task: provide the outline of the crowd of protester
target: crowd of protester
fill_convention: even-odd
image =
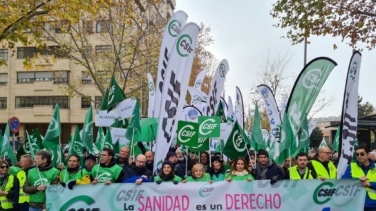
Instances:
[[[187,153],[178,148],[171,148],[157,175],[153,175],[154,152],[141,148],[143,153],[138,155],[133,158],[128,147],[124,146],[119,150],[119,156],[115,157],[115,152],[109,148],[104,148],[98,156],[85,152],[83,157],[73,154],[69,155],[65,153],[65,163],[55,168],[52,163],[50,152],[42,150],[37,153],[34,160],[28,153],[20,157],[20,161],[13,166],[8,160],[0,160],[0,184],[2,188],[0,192],[0,210],[40,211],[45,210],[46,195],[45,191],[49,184],[59,184],[65,188],[73,189],[75,185],[103,183],[107,185],[114,183],[134,183],[138,185],[147,182],[154,182],[158,184],[170,181],[174,184],[196,182],[238,181],[242,180],[250,182],[254,180],[270,180],[271,185],[283,179],[336,179],[337,175],[336,165],[338,157],[329,147],[322,147],[317,150],[306,153],[299,153],[294,157],[288,157],[282,165],[278,165],[271,160],[267,151],[263,149],[256,151],[249,151],[246,156],[225,161],[222,154],[205,152],[193,153]],[[348,167],[343,178],[358,178],[367,191],[366,204],[365,210],[373,210],[376,205],[375,195],[369,190],[376,189],[376,177],[372,174],[376,171],[374,161],[375,156],[364,147],[356,148],[357,161]]]

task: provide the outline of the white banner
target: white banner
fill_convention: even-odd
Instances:
[[[351,163],[354,150],[354,145],[357,131],[358,111],[358,94],[359,78],[361,63],[361,54],[357,51],[353,53],[353,54],[349,65],[345,90],[344,94],[344,98],[342,112],[342,123],[341,121],[342,128],[340,137],[342,137],[340,140],[339,150],[340,154],[339,161],[337,168],[337,178],[341,178],[347,167]]]
[[[198,104],[196,103],[206,102],[208,97],[207,94],[198,89],[194,87],[190,87],[192,86],[188,87],[188,90],[191,97],[191,101],[190,104],[193,105]]]
[[[47,203],[46,201],[47,210],[93,210],[116,211],[130,210],[145,211],[180,211],[203,210],[242,210],[289,211],[293,210],[302,211],[348,211],[363,210],[366,191],[357,180],[327,180],[323,182],[319,180],[301,180],[297,181],[287,180],[282,180],[271,186],[269,180],[260,180],[251,182],[243,181],[233,181],[230,183],[226,181],[216,182],[211,184],[207,182],[194,182],[180,183],[176,185],[172,183],[163,183],[159,185],[155,183],[143,183],[142,185],[128,184],[112,184],[106,187],[104,184],[88,185],[76,185],[73,190],[64,188],[60,185],[51,185],[46,189]]]
[[[119,140],[119,144],[122,145],[128,145],[129,141],[125,136],[126,130],[127,129],[122,128],[118,128],[110,127],[110,130],[112,142],[114,145],[118,139]]]
[[[148,118],[150,118],[154,117],[155,98],[155,85],[152,77],[150,73],[147,73],[148,85],[149,92],[148,109]]]
[[[239,87],[236,86],[236,91],[235,108],[235,118],[239,125],[243,130],[244,127],[244,109],[243,98],[240,90]]]
[[[155,97],[156,101],[154,109],[154,117],[158,117],[161,109],[161,102],[160,100],[162,97],[163,86],[165,82],[165,78],[167,75],[167,68],[169,61],[170,55],[177,37],[180,33],[181,29],[186,23],[188,16],[185,12],[181,11],[176,11],[172,16],[167,24],[164,32],[163,39],[161,45],[158,63],[158,68],[157,77],[155,85]]]
[[[210,89],[208,95],[208,100],[206,106],[206,114],[207,116],[211,116],[215,115],[216,110],[218,107],[218,105],[222,91],[223,91],[225,79],[227,74],[229,70],[229,66],[227,60],[223,59],[219,64],[215,72]]]
[[[118,114],[121,118],[122,119],[128,118],[132,116],[133,111],[137,101],[135,98],[128,98],[124,100],[116,105],[115,109]]]
[[[112,125],[115,121],[115,119],[117,119],[119,115],[114,111],[112,111],[108,112],[107,110],[98,110],[96,111],[95,120],[95,126],[100,127],[108,127]]]
[[[173,139],[176,133],[178,117],[177,115],[182,113],[183,108],[187,91],[188,84],[192,68],[193,60],[195,52],[199,31],[200,30],[198,25],[194,23],[187,23],[182,29],[176,40],[175,46],[172,50],[170,60],[167,67],[167,74],[163,86],[163,90],[161,98],[155,98],[161,101],[161,108],[164,108],[160,113],[158,125],[156,148],[154,160],[154,171],[158,172],[161,167]]]
[[[271,145],[272,147],[274,142],[274,154],[273,152],[274,157],[273,158],[274,160],[279,156],[280,152],[280,145],[279,138],[281,137],[276,137],[278,127],[281,123],[281,119],[277,104],[273,93],[270,88],[266,85],[262,84],[262,85],[257,86],[258,91],[260,94],[264,102],[265,107],[266,107],[270,125],[270,147]]]

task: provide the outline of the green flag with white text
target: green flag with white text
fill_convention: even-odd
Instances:
[[[198,123],[186,121],[180,121],[178,122],[177,137],[177,144],[188,146],[194,146],[192,147],[198,146]]]

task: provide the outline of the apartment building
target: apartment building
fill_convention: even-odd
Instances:
[[[20,120],[21,126],[19,132],[15,135],[23,140],[25,139],[26,130],[31,131],[37,127],[43,136],[47,129],[53,113],[53,107],[57,102],[60,107],[60,116],[62,133],[61,138],[61,143],[68,143],[69,135],[74,132],[75,125],[82,126],[87,109],[92,105],[95,108],[99,108],[102,100],[102,94],[94,84],[92,79],[89,77],[85,68],[62,53],[58,50],[59,46],[47,40],[48,47],[43,49],[36,48],[35,46],[25,46],[19,43],[13,48],[0,47],[0,59],[5,60],[8,64],[5,66],[0,66],[0,128],[4,131],[7,120],[11,117],[16,116]],[[91,20],[90,27],[93,27],[92,34],[90,38],[90,51],[95,54],[99,54],[107,51],[111,46],[104,44],[103,40],[99,39],[95,39],[96,34],[105,34],[106,32],[103,26],[104,21],[102,20]],[[154,11],[143,11],[143,12],[156,13],[161,18],[167,21],[172,14],[175,7],[176,1],[172,0],[161,0],[159,4],[153,4]],[[72,80],[81,81],[80,90],[85,96],[85,97],[67,95],[63,90]],[[46,24],[49,30],[54,32],[58,37],[65,33],[58,24],[50,25]],[[26,59],[34,56],[38,53],[39,57],[33,60],[33,64],[31,69],[27,69],[24,64]],[[149,2],[138,0],[136,3],[141,11],[144,9],[143,6]],[[68,38],[66,42],[72,42]],[[162,32],[159,39],[162,39]]]

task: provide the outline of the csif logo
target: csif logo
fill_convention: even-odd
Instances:
[[[234,148],[239,152],[244,152],[242,151],[246,150],[246,145],[242,137],[239,133],[239,130],[235,130],[237,131],[234,131],[232,138]]]
[[[305,88],[310,89],[312,89],[316,87],[316,85],[320,83],[321,75],[321,70],[319,69],[311,69],[313,70],[309,70],[309,72],[305,74],[302,80],[302,84]]]
[[[199,133],[204,136],[209,135],[217,126],[215,119],[210,118],[206,120],[201,123],[199,129]]]
[[[350,185],[340,185],[336,186],[331,182],[325,182],[317,186],[313,193],[313,201],[317,204],[321,205],[331,201],[330,203],[334,203],[339,206],[343,206],[349,203],[351,203],[351,200],[347,200],[350,198],[348,197],[353,197],[357,195],[357,194],[361,192],[362,188],[356,184]],[[340,201],[342,198],[342,204]]]
[[[210,195],[210,192],[211,194],[214,190],[214,186],[213,188],[211,184],[206,184],[202,186],[199,190],[199,195],[202,197],[206,197]]]
[[[38,179],[38,180],[34,182],[34,186],[45,185],[49,185],[49,181],[45,178],[42,178]]]
[[[154,96],[155,92],[154,85],[151,81],[148,85],[150,95],[153,96]]]
[[[171,37],[175,37],[180,33],[181,23],[177,20],[172,20],[169,25],[168,28],[168,32]]]
[[[95,201],[92,197],[84,195],[80,195],[73,198],[64,203],[60,209],[58,210],[62,211],[71,210],[69,211],[80,210],[85,210],[98,211],[101,209],[97,208],[83,208],[81,207],[77,209],[71,208],[70,210],[69,208],[76,203],[83,202],[87,205],[89,206],[95,203]]]
[[[351,65],[349,77],[354,81],[356,80],[356,75],[358,71],[359,68],[358,63],[359,62],[353,61],[352,65]]]
[[[226,75],[226,69],[225,64],[221,63],[219,67],[219,73],[222,78],[224,78]]]
[[[180,142],[185,143],[189,141],[196,133],[196,131],[194,131],[194,126],[190,125],[186,125],[182,127],[178,134],[178,140],[179,138]]]
[[[184,35],[180,36],[176,44],[176,49],[178,53],[181,57],[187,57],[189,54],[193,52],[192,39],[188,34],[182,34]]]
[[[112,178],[110,173],[109,172],[105,172],[97,176],[98,183],[105,183],[107,181],[111,181]]]
[[[198,80],[195,84],[194,87],[196,88],[200,88],[202,84],[202,80]]]

